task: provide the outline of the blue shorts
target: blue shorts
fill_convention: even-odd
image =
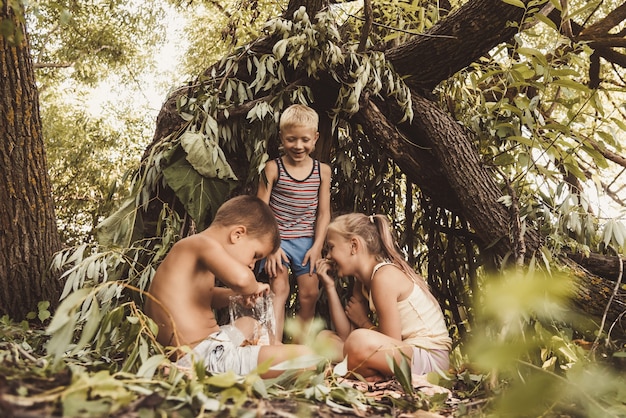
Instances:
[[[308,261],[306,265],[302,265],[303,260],[306,253],[312,246],[314,241],[314,237],[303,237],[305,238],[300,238],[281,240],[281,248],[284,252],[289,260],[287,264],[283,259],[283,264],[290,268],[293,274],[297,277],[305,274],[309,274],[310,268],[310,261]],[[260,262],[259,271],[264,271],[266,259],[264,259]]]

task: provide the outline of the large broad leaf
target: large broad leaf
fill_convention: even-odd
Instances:
[[[230,179],[237,180],[236,176],[228,163],[222,150],[216,142],[207,138],[201,133],[186,131],[180,138],[181,145],[187,154],[186,159],[199,174],[207,178]]]
[[[128,247],[135,237],[133,237],[134,227],[137,215],[136,200],[135,196],[131,196],[124,201],[117,211],[105,219],[96,227],[98,242],[103,245],[107,246],[112,245],[117,245],[123,248]]]
[[[206,228],[210,219],[212,219],[220,205],[227,199],[230,193],[236,185],[236,181],[230,179],[208,178],[201,175],[188,161],[186,152],[180,147],[175,147],[166,157],[167,164],[162,171],[166,182],[182,203],[186,211],[195,221],[199,230]]]

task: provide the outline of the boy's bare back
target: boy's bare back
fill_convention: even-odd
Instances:
[[[255,262],[271,253],[280,242],[271,235],[254,237],[249,232],[250,228],[242,224],[226,225],[213,225],[197,234],[184,238],[174,245],[158,268],[151,284],[144,311],[159,325],[158,341],[163,345],[179,347],[185,345],[192,347],[219,330],[213,310],[227,306],[230,296],[237,294],[246,295],[259,295],[270,290],[267,284],[257,282],[252,269]],[[216,276],[223,284],[228,287],[216,286]],[[278,237],[277,226],[275,234]]]
[[[215,286],[215,277],[198,255],[203,250],[210,251],[217,244],[215,240],[201,234],[196,234],[180,241],[174,245],[158,269],[153,279],[150,289],[150,295],[161,303],[156,303],[152,298],[148,299],[145,306],[146,312],[159,326],[158,340],[161,344],[174,346],[189,345],[195,345],[220,328],[214,318],[212,299]]]

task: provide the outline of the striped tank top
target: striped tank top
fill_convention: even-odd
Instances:
[[[269,205],[276,217],[282,239],[289,239],[309,237],[314,237],[317,211],[319,200],[319,190],[321,182],[320,165],[319,161],[313,159],[313,167],[311,173],[303,180],[294,179],[286,170],[281,158],[277,158],[278,175],[270,196]]]

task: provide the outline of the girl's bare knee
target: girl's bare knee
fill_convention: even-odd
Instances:
[[[371,337],[369,330],[360,328],[354,330],[349,334],[344,343],[344,353],[348,354],[348,355],[360,357],[362,353],[371,351]]]

